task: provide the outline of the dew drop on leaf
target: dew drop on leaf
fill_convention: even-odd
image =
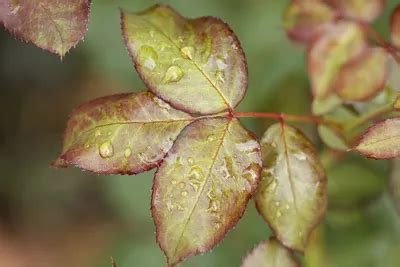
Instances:
[[[129,147],[125,149],[124,154],[125,157],[128,158],[131,156],[132,152],[131,147],[130,149]]]
[[[152,47],[148,46],[143,46],[140,48],[139,55],[139,59],[142,63],[144,67],[150,70],[154,70],[156,66],[156,61],[158,60],[158,56],[156,52]]]
[[[183,70],[178,66],[175,66],[175,65],[168,68],[164,76],[163,81],[164,83],[168,83],[177,82],[181,80],[184,74]]]
[[[114,153],[114,149],[112,144],[111,141],[107,141],[100,145],[99,149],[99,153],[102,158],[107,158],[112,157]]]
[[[194,58],[195,48],[191,46],[186,46],[182,48],[181,47],[181,52],[183,53],[186,58],[192,60]]]

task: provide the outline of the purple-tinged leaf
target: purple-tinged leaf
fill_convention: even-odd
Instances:
[[[243,128],[237,119],[225,118],[208,118],[196,121],[185,128],[179,136],[156,173],[153,187],[152,206],[152,214],[155,222],[157,234],[157,240],[168,259],[169,266],[173,266],[189,256],[207,252],[220,242],[229,230],[234,227],[245,211],[249,199],[259,183],[261,163],[260,145],[253,135]]]
[[[400,156],[400,118],[391,118],[379,122],[370,127],[367,132],[363,135],[361,137],[354,149],[356,151],[369,158],[380,159],[391,159]]]
[[[307,58],[308,72],[310,77],[313,95],[317,99],[325,99],[333,93],[333,85],[337,77],[338,72],[345,63],[360,56],[366,47],[366,42],[364,33],[360,25],[352,22],[342,21],[335,24],[330,24],[326,31],[314,40],[310,45]]]
[[[284,14],[284,26],[286,31],[288,35],[292,40],[300,42],[305,43],[309,42],[315,35],[320,34],[328,23],[334,21],[337,15],[334,9],[327,4],[322,1],[314,0],[292,0],[286,10]]]
[[[0,21],[9,32],[25,42],[31,42],[41,48],[57,54],[62,57],[83,38],[87,30],[90,0],[2,0],[0,3]]]
[[[125,43],[139,73],[145,83],[151,91],[175,107],[192,113],[211,114],[234,108],[242,100],[247,88],[247,67],[244,54],[237,38],[229,26],[219,19],[212,17],[204,17],[196,19],[186,19],[168,6],[157,6],[137,14],[121,11],[121,25]]]
[[[376,48],[370,48],[366,49],[362,56],[347,63],[341,68],[337,76],[335,86],[334,84],[335,90],[342,99],[353,101],[366,101],[373,98],[385,88],[387,77],[388,77],[389,67],[388,55],[384,49],[378,47]]]
[[[255,196],[256,205],[259,212],[270,226],[278,240],[287,247],[300,251],[304,251],[310,234],[317,224],[321,221],[325,214],[327,205],[327,191],[326,186],[327,182],[322,165],[319,161],[315,148],[307,138],[298,130],[282,123],[272,125],[265,133],[261,141],[261,145],[263,162],[262,180]]]
[[[54,167],[65,167],[69,165],[74,165],[83,169],[98,173],[113,174],[135,174],[156,167],[171,147],[175,139],[184,127],[195,119],[189,115],[174,109],[170,105],[148,92],[142,93],[130,93],[114,95],[100,98],[82,105],[73,112],[67,126],[64,136],[64,142],[62,152],[58,159],[53,163]]]
[[[390,24],[391,30],[391,41],[393,45],[400,49],[400,5],[398,5],[393,12],[391,16],[391,20]]]
[[[287,248],[283,246],[274,238],[271,238],[267,241],[262,242],[255,247],[244,259],[242,263],[241,267],[298,267],[300,266],[294,256],[292,251]]]

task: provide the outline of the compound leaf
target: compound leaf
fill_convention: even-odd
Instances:
[[[330,24],[326,31],[317,38],[310,45],[307,58],[308,72],[310,77],[313,95],[317,99],[325,99],[333,92],[333,85],[340,68],[347,62],[359,56],[363,52],[366,47],[365,37],[363,31],[359,25],[355,23],[346,21],[342,21],[335,24]]]
[[[391,195],[397,210],[400,214],[400,160],[394,160],[392,164],[392,173],[390,179],[390,189]]]
[[[210,114],[234,108],[242,99],[247,88],[247,66],[243,51],[237,38],[227,24],[216,18],[210,17],[204,17],[196,19],[186,19],[169,7],[165,6],[156,6],[138,15],[121,11],[121,21],[124,40],[138,72],[150,90],[163,99],[177,108],[193,113]]]
[[[391,24],[390,22],[391,30],[391,40],[393,45],[394,45],[400,49],[400,5],[398,5],[393,12],[391,16]]]
[[[400,118],[391,118],[379,122],[370,127],[364,135],[363,134],[354,149],[356,151],[367,157],[377,159],[389,159],[394,158],[400,156]]]
[[[227,118],[208,118],[196,121],[184,129],[176,141],[156,173],[153,187],[152,206],[152,212],[156,227],[158,241],[168,260],[168,265],[173,266],[189,256],[206,252],[216,245],[237,222],[241,217],[253,192],[258,185],[261,168],[260,146],[256,139],[240,125],[239,120]]]
[[[296,0],[292,0],[286,10],[284,14],[284,27],[289,37],[293,40],[301,42],[306,43],[311,40],[313,36],[317,35],[319,32],[323,30],[327,23],[332,22],[336,17],[336,13],[330,6],[325,3],[321,1],[315,0],[306,0],[300,1]]]
[[[384,49],[379,47],[375,48],[370,48],[366,49],[362,56],[347,63],[340,69],[335,85],[335,90],[342,99],[353,101],[366,101],[374,97],[385,88],[386,81],[388,76],[389,67],[388,57]]]
[[[333,6],[337,8],[343,16],[354,19],[360,20],[366,22],[371,22],[378,18],[383,11],[385,7],[386,1],[384,0],[329,0]]]
[[[294,128],[283,124],[275,124],[268,129],[264,135],[261,142],[263,164],[262,181],[255,196],[257,209],[270,226],[278,239],[284,246],[303,252],[311,232],[324,216],[327,204],[326,178],[313,146],[301,132]]]
[[[65,131],[63,148],[61,154],[53,165],[57,167],[65,167],[69,165],[75,165],[83,169],[99,173],[110,174],[114,173],[123,174],[135,174],[156,167],[171,147],[175,139],[182,129],[195,119],[189,115],[173,108],[168,104],[149,92],[131,93],[114,95],[100,98],[84,104],[76,109],[72,114]]]
[[[241,267],[299,267],[300,265],[294,257],[293,252],[283,246],[274,238],[270,238],[270,239],[259,244],[245,257],[242,263]]]
[[[26,42],[31,42],[41,48],[57,54],[62,57],[83,38],[87,30],[90,0],[4,0],[0,2],[0,21],[9,32]]]

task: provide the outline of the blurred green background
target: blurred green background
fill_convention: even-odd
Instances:
[[[164,256],[155,240],[155,230],[150,212],[150,200],[153,171],[135,176],[100,176],[74,169],[54,170],[49,165],[61,148],[61,137],[70,111],[79,104],[94,98],[119,92],[140,91],[146,89],[135,71],[121,38],[118,6],[135,12],[145,9],[158,2],[147,0],[93,0],[88,35],[61,63],[58,57],[16,40],[3,30],[0,31],[0,243],[0,267],[110,267],[110,255],[115,258],[119,267],[146,266],[165,266]],[[344,162],[329,168],[330,206],[327,218],[321,230],[320,248],[309,250],[307,267],[323,267],[318,259],[325,256],[330,267],[400,267],[400,220],[386,191],[390,167],[386,162],[368,161],[351,154]],[[309,86],[305,70],[303,48],[288,41],[282,27],[281,16],[288,1],[266,0],[204,0],[200,1],[176,0],[162,2],[169,4],[188,17],[210,15],[219,17],[229,23],[238,36],[246,53],[249,67],[249,90],[239,109],[244,111],[275,111],[302,114],[310,114]],[[212,252],[187,260],[182,266],[239,266],[242,257],[259,242],[270,235],[269,229],[255,210],[252,200],[242,220]],[[398,0],[390,0],[384,14],[376,24],[378,30],[387,36],[388,15]],[[269,123],[248,119],[243,122],[260,136]],[[311,126],[301,126],[308,136],[318,144],[315,129]]]

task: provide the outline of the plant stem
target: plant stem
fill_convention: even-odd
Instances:
[[[344,129],[347,131],[353,130],[353,129],[366,123],[371,120],[386,114],[392,111],[393,111],[393,103],[390,103],[376,109],[360,117],[356,120],[352,121],[350,124],[346,125]]]
[[[257,118],[274,119],[278,120],[308,123],[321,124],[327,123],[327,121],[317,116],[306,116],[296,115],[277,113],[271,113],[251,112],[234,112],[233,115],[234,117],[247,118]]]

